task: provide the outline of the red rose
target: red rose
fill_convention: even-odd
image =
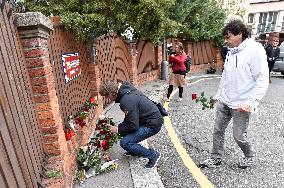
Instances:
[[[89,100],[91,104],[94,104],[95,102],[95,100],[92,96]]]
[[[75,121],[75,123],[79,125],[81,127],[87,126],[86,125],[86,123],[80,118],[76,118]]]
[[[99,148],[101,147],[100,141],[98,139],[95,144],[96,147]]]
[[[98,124],[106,124],[107,122],[107,120],[103,119],[104,120],[99,120]]]
[[[78,124],[82,127],[86,126],[86,124],[83,120],[81,123],[82,124]]]
[[[84,106],[83,111],[88,112],[86,111],[90,111],[89,110],[88,106]]]
[[[100,132],[100,134],[104,135],[105,134],[108,132],[104,129],[103,128]]]
[[[108,143],[106,142],[108,141],[103,140],[101,143],[102,148],[105,150],[107,150],[109,147]]]
[[[193,93],[192,96],[192,100],[198,99],[197,98],[197,94]]]
[[[75,133],[73,129],[70,129],[68,132],[71,136],[72,137]]]
[[[75,119],[75,123],[78,124],[80,124],[80,122],[84,121],[79,117]]]
[[[97,125],[95,129],[97,131],[101,129],[100,126]]]
[[[71,137],[72,137],[70,133],[69,132],[65,134],[66,139],[67,141],[71,139]]]

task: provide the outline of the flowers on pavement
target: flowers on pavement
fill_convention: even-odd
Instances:
[[[120,139],[120,135],[117,133],[112,133],[109,128],[109,126],[115,126],[115,124],[111,118],[103,117],[105,116],[101,116],[97,122],[95,130],[93,135],[90,141],[87,145],[81,147],[77,156],[78,168],[78,172],[77,177],[80,183],[83,184],[85,179],[102,173],[104,172],[108,172],[117,168],[117,160],[112,160],[110,155],[108,151],[112,148],[115,143]]]

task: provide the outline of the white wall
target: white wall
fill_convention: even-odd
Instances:
[[[277,11],[284,10],[284,1],[279,1],[277,2],[262,3],[256,4],[250,4],[250,6],[248,6],[247,11],[249,13],[267,12],[272,11]]]

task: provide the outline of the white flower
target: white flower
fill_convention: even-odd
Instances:
[[[114,163],[115,163],[115,161],[119,160],[117,159],[114,160],[106,162],[101,166],[101,170],[104,170],[110,166]]]
[[[84,161],[83,164],[85,167],[87,165],[87,161]]]
[[[83,146],[79,147],[84,151],[85,154],[88,148],[88,145]]]
[[[105,116],[103,115],[99,115],[99,119],[105,119]]]

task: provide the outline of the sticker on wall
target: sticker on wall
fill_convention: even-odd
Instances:
[[[68,53],[62,54],[62,64],[64,72],[64,77],[65,83],[67,83],[76,78],[80,76],[81,72],[79,57],[79,53],[75,52],[76,53]]]

